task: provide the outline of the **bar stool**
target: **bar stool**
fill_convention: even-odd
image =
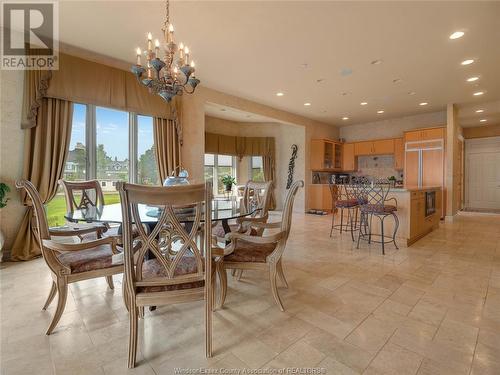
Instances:
[[[357,245],[357,250],[361,239],[367,240],[370,245],[371,242],[380,243],[382,247],[382,254],[385,254],[385,245],[389,243],[394,243],[395,249],[399,249],[396,243],[396,236],[399,225],[399,220],[396,214],[397,210],[397,200],[394,198],[386,199],[390,190],[390,184],[385,182],[373,183],[367,184],[362,184],[356,185],[355,192],[360,208],[360,221]],[[384,227],[384,222],[387,217],[393,217],[395,224],[392,236],[385,234]],[[380,220],[381,233],[372,233],[372,220],[374,216]],[[371,237],[379,237],[381,240],[375,240]],[[391,200],[395,204],[385,204]]]
[[[354,194],[352,186],[347,184],[337,184],[330,182],[329,186],[332,197],[332,221],[330,235],[331,238],[334,230],[339,230],[340,233],[350,231],[352,240],[354,243],[354,233],[358,228],[358,213],[359,205],[355,195]],[[340,224],[335,224],[335,213],[339,211],[340,209]],[[344,210],[347,210],[347,221],[344,225]]]

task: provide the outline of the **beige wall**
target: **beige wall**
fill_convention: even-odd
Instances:
[[[326,124],[251,101],[230,95],[214,90],[203,87],[199,87],[194,95],[185,95],[183,98],[183,121],[184,143],[182,150],[182,163],[190,172],[191,176],[203,176],[204,133],[205,125],[205,103],[212,103],[230,107],[243,111],[267,117],[278,122],[301,126],[305,129],[305,136],[303,153],[305,166],[305,183],[304,196],[307,196],[308,187],[311,183],[312,177],[310,167],[310,140],[314,138],[325,138],[338,139],[339,133],[338,128],[332,125]]]
[[[305,180],[305,128],[301,126],[277,123],[263,123],[235,122],[206,116],[205,121],[206,132],[235,136],[243,136],[274,137],[276,144],[276,187],[275,191],[276,195],[277,209],[282,209],[283,202],[286,194],[286,184],[288,172],[288,165],[291,154],[291,148],[292,144],[297,144],[298,148],[298,156],[295,161],[294,180]],[[244,158],[239,165],[238,184],[244,184],[248,179],[248,158]],[[305,197],[304,192],[302,189],[298,194],[294,206],[294,210],[298,212],[304,212],[305,208]]]
[[[446,111],[441,112],[427,113],[423,114],[398,118],[383,120],[355,125],[345,126],[340,128],[340,137],[346,139],[346,141],[355,141],[375,139],[391,138],[402,137],[404,132],[413,129],[440,126],[445,126],[446,122]]]
[[[8,184],[11,190],[8,196],[10,199],[6,207],[0,210],[0,227],[5,236],[4,252],[8,252],[17,232],[17,228],[23,216],[24,210],[14,185],[16,179],[20,178],[22,174],[23,156],[24,136],[23,132],[20,128],[24,73],[23,71],[10,71],[0,70],[0,77],[0,181]]]

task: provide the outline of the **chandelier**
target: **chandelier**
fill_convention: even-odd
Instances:
[[[162,43],[156,38],[154,49],[153,48],[152,34],[148,32],[147,49],[144,53],[146,57],[146,65],[142,66],[141,59],[142,53],[140,48],[137,48],[137,59],[136,64],[132,66],[131,70],[141,84],[147,87],[151,93],[157,94],[169,103],[175,95],[181,95],[185,92],[189,94],[194,93],[196,87],[200,82],[195,76],[195,63],[190,57],[189,48],[181,43],[177,46],[174,41],[174,30],[173,26],[170,22],[169,5],[169,0],[166,0],[165,7],[165,18],[162,30],[164,39]]]

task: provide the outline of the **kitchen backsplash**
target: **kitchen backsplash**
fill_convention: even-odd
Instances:
[[[394,157],[391,155],[387,155],[383,156],[358,156],[358,170],[351,175],[358,176],[363,176],[370,177],[376,179],[385,179],[391,176],[395,176],[399,180],[403,178],[403,173],[394,169]]]

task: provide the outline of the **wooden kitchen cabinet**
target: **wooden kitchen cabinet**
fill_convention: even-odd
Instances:
[[[317,210],[330,211],[332,210],[332,196],[330,190],[329,185],[323,184],[313,184],[309,186],[308,195],[308,208]]]
[[[433,191],[431,190],[421,189],[423,190],[412,191],[410,201],[410,223],[409,228],[410,232],[408,238],[408,245],[418,240],[434,229],[438,227],[441,214],[442,204],[442,194],[441,190],[436,190],[436,196],[435,207],[436,211],[428,216],[425,216],[425,207],[426,191]]]
[[[378,155],[385,155],[394,154],[394,140],[392,139],[385,139],[383,140],[377,140],[373,142],[373,154]]]
[[[342,145],[337,142],[325,139],[313,139],[311,142],[311,170],[315,171],[332,170],[340,170],[342,167]]]
[[[369,141],[355,142],[355,156],[370,155],[377,155],[394,154],[394,139],[382,139],[384,140]]]
[[[404,142],[403,138],[399,138],[394,140],[394,168],[397,170],[403,170],[404,168],[404,152],[405,154],[404,146]]]
[[[342,154],[342,170],[345,171],[353,171],[357,170],[357,165],[355,153],[355,143],[345,143],[344,145],[343,143]]]
[[[405,137],[404,135],[405,142],[411,142],[429,140],[443,139],[445,136],[445,130],[442,126],[438,128],[434,128],[422,129],[405,132]]]
[[[355,156],[366,155],[371,155],[373,151],[373,141],[364,141],[360,142],[356,142],[355,145]]]

